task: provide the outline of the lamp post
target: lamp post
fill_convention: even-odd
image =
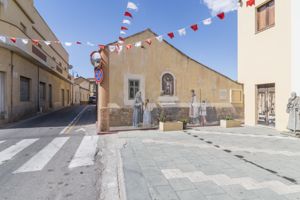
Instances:
[[[103,50],[101,51],[96,51],[92,52],[91,57],[91,62],[94,67],[96,86],[97,84],[97,129],[98,133],[104,133],[109,131],[109,115],[108,102],[109,92],[108,67],[107,67],[105,51]]]

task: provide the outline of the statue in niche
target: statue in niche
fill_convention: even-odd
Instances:
[[[287,108],[287,112],[289,115],[288,129],[295,132],[300,130],[300,99],[294,91],[292,94],[291,92],[291,96],[288,101]]]
[[[143,118],[143,106],[142,95],[140,91],[138,93],[137,91],[135,98],[133,108],[133,120],[132,118],[133,125],[134,127],[138,127],[142,122]]]
[[[163,95],[172,96],[174,95],[174,79],[172,75],[168,73],[166,74],[164,74],[162,78],[162,85]]]

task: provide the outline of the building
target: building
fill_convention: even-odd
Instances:
[[[300,59],[299,55],[300,49],[300,14],[296,9],[300,7],[300,0],[256,0],[256,6],[250,8],[245,6],[238,11],[238,81],[244,84],[245,112],[245,123],[248,125],[259,125],[272,126],[279,130],[285,130],[288,122],[288,115],[286,112],[286,106],[291,92],[294,91],[300,94]]]
[[[156,121],[158,117],[158,111],[160,107],[165,111],[168,120],[181,120],[189,118],[189,107],[191,99],[191,89],[195,90],[199,102],[205,100],[208,104],[208,114],[207,119],[209,123],[216,123],[219,119],[224,118],[229,115],[235,118],[243,119],[243,108],[242,85],[194,60],[177,49],[166,41],[160,42],[154,39],[151,45],[144,43],[142,47],[138,48],[125,49],[119,53],[109,51],[108,46],[104,53],[108,56],[103,58],[107,66],[104,73],[109,73],[109,92],[110,126],[127,126],[132,125],[132,111],[135,95],[137,91],[141,91],[143,100],[148,99],[154,108],[152,114],[152,118]],[[126,39],[126,44],[133,44],[139,41],[144,41],[149,38],[156,38],[157,34],[148,29],[127,38]]]
[[[57,38],[37,11],[34,6],[33,0],[12,0],[7,2],[7,6],[0,4],[0,31],[1,29],[0,53],[0,124],[18,120],[24,117],[35,113],[58,109],[70,105],[72,101],[71,97],[72,91],[72,76],[69,75],[69,55],[60,43],[52,44],[48,46],[42,41],[37,44],[33,44],[32,39],[37,40],[58,41]],[[12,37],[18,38],[15,43],[9,39]],[[28,39],[23,40],[19,38]]]
[[[92,97],[96,97],[97,95],[97,87],[96,83],[95,78],[88,78],[88,79],[90,83],[90,96]]]
[[[79,77],[74,79],[74,88],[73,92],[74,104],[87,104],[89,103],[90,91],[90,81],[88,79],[81,77]]]

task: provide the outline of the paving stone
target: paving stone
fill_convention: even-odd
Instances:
[[[219,186],[212,182],[208,181],[204,182],[198,183],[194,183],[194,184],[198,189],[199,190],[205,195],[207,196],[212,195],[225,194],[226,192]]]
[[[162,175],[153,175],[145,177],[147,182],[148,182],[149,185],[154,186],[158,186],[169,185],[169,183],[166,178]]]
[[[183,191],[177,191],[177,195],[179,196],[180,200],[206,200],[206,197],[198,190],[187,190]]]
[[[149,190],[153,200],[179,200],[179,199],[175,191],[169,186],[158,186],[154,187],[150,187]]]
[[[177,179],[170,179],[169,182],[172,187],[175,191],[190,190],[196,189],[192,182],[189,179],[185,178],[181,178]]]
[[[217,194],[215,195],[211,195],[205,196],[207,200],[237,200],[235,199],[229,195],[227,194]]]

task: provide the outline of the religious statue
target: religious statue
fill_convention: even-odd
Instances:
[[[287,108],[287,113],[289,113],[289,116],[288,129],[293,131],[295,132],[300,130],[300,99],[294,91],[292,94],[291,92],[291,96],[288,101]]]
[[[191,122],[194,124],[198,124],[199,122],[199,103],[197,102],[197,98],[194,90],[191,90],[192,96],[190,106],[190,110],[189,115],[191,119]]]
[[[138,93],[137,91],[135,98],[133,108],[133,125],[134,127],[138,127],[141,122],[142,124],[143,112],[143,103],[140,90]]]
[[[162,83],[163,93],[165,95],[173,96],[174,94],[174,80],[172,75],[170,74],[165,74],[162,79]]]
[[[145,127],[149,127],[147,128],[151,127],[152,123],[152,116],[151,111],[152,113],[153,108],[150,103],[149,99],[147,99],[144,106],[143,122],[143,126]]]

